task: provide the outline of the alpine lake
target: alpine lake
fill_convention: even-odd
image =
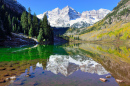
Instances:
[[[128,45],[123,45],[119,46],[113,45],[103,45],[99,44],[81,43],[76,44],[70,43],[66,43],[68,44],[56,45],[34,45],[30,46],[12,47],[0,47],[0,86],[130,86],[130,46]],[[99,78],[103,78],[107,80],[106,82],[102,82]],[[124,81],[122,82],[118,82],[117,79]],[[109,75],[110,77],[108,78],[105,77]]]

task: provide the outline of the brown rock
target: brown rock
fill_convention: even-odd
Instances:
[[[16,76],[13,76],[8,79],[12,80],[15,80],[16,78]]]
[[[5,81],[11,80],[10,79],[10,78],[6,78]]]
[[[105,82],[108,80],[104,78],[100,78],[100,81]]]
[[[15,70],[15,68],[10,69],[13,70]]]
[[[107,75],[106,78],[111,78],[111,75]]]
[[[8,74],[10,73],[4,75],[5,77],[10,75]]]
[[[6,70],[6,68],[0,68],[0,70]]]
[[[116,82],[120,83],[124,83],[124,81],[119,79],[116,79]]]
[[[0,80],[0,84],[1,83],[7,82],[4,80]]]

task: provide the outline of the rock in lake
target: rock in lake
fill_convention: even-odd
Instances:
[[[104,78],[100,78],[100,81],[105,82],[108,80]]]
[[[106,78],[111,78],[111,75],[107,75]]]
[[[26,75],[24,76],[27,77],[31,76],[32,75],[28,74]]]

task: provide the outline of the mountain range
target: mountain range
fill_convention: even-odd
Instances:
[[[102,19],[111,11],[106,9],[93,10],[89,11],[85,11],[81,13],[77,12],[76,10],[69,6],[67,6],[62,9],[56,8],[51,11],[44,12],[43,14],[40,14],[36,16],[40,19],[42,19],[44,16],[45,13],[48,17],[48,21],[49,21],[51,26],[54,27],[68,27],[72,26],[78,28],[89,26]]]

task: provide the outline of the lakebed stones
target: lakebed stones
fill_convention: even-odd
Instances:
[[[104,78],[100,78],[100,81],[105,82],[108,80]]]

